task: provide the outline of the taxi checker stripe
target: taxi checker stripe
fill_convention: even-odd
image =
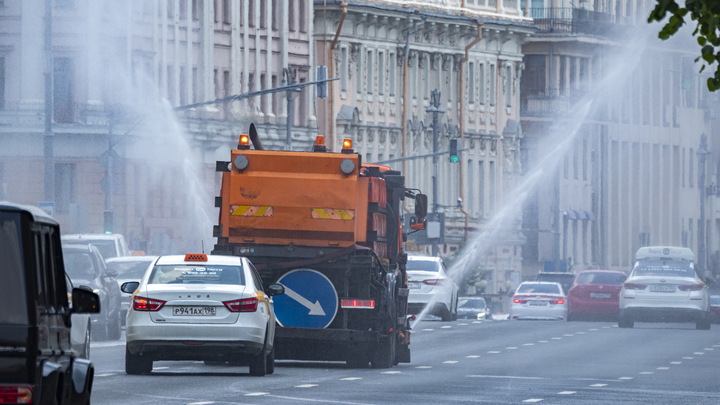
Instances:
[[[354,220],[354,210],[337,209],[325,208],[313,208],[311,213],[311,217],[315,219],[324,219],[347,220]]]
[[[252,206],[238,205],[234,205],[230,207],[232,211],[231,215],[236,216],[243,216],[266,217],[273,217],[273,207],[269,206]]]

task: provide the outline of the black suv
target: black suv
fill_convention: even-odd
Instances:
[[[0,370],[0,403],[67,404],[89,404],[94,370],[89,360],[79,358],[71,344],[71,313],[100,313],[100,297],[91,291],[76,288],[71,291],[72,309],[69,302],[60,241],[59,225],[38,208],[0,203],[0,255],[2,274],[0,285]]]
[[[100,296],[103,313],[92,317],[92,332],[94,341],[106,339],[115,340],[120,339],[122,331],[122,319],[124,315],[121,310],[121,293],[116,279],[118,275],[117,271],[107,268],[104,260],[98,248],[93,245],[72,245],[64,244],[62,248],[65,268],[74,285],[89,287]]]

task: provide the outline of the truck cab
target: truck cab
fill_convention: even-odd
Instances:
[[[90,394],[93,377],[93,366],[89,360],[80,358],[81,354],[73,350],[71,336],[71,314],[76,313],[98,313],[100,309],[99,297],[90,290],[76,288],[68,292],[61,247],[59,224],[38,208],[0,202],[0,256],[2,260],[3,281],[0,285],[0,381],[0,403],[23,403],[86,404],[90,402]]]

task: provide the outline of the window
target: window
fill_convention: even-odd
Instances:
[[[475,82],[474,67],[474,63],[470,62],[468,66],[468,81],[467,83],[469,104],[474,104],[475,100]]]
[[[260,3],[260,28],[266,28],[267,12],[267,0],[261,0]]]
[[[271,18],[272,18],[271,24],[272,28],[272,30],[277,30],[278,28],[277,19],[279,10],[277,4],[277,0],[272,0],[271,8],[272,12]]]
[[[467,163],[467,171],[468,175],[467,182],[467,200],[465,209],[471,216],[474,215],[475,189],[474,169],[473,160],[469,159]]]
[[[480,82],[479,90],[480,104],[485,104],[485,77],[484,68],[485,64],[480,64],[479,67],[479,72],[478,74]]]
[[[563,96],[567,94],[567,84],[566,80],[567,70],[567,58],[561,55],[559,58],[560,65],[559,63],[559,76],[558,83],[559,95]]]
[[[395,94],[395,86],[396,64],[396,59],[395,54],[390,54],[389,79],[389,92],[391,97],[396,95]]]
[[[374,69],[373,60],[373,52],[368,50],[367,55],[367,93],[369,94],[373,94],[373,73]]]
[[[341,73],[340,71],[341,79],[341,91],[346,93],[347,89],[347,85],[348,67],[347,48],[342,47],[341,52]]]
[[[248,5],[248,26],[253,27],[255,26],[255,0],[249,0],[247,1]]]
[[[384,57],[384,53],[380,52],[378,55],[378,95],[384,95],[385,73]]]
[[[479,215],[482,217],[484,214],[485,187],[485,168],[484,161],[479,161],[478,181],[478,185],[479,191],[478,189],[479,203]]]
[[[491,161],[489,164],[489,210],[491,213],[494,212],[495,186],[495,162]]]
[[[686,153],[685,148],[682,148],[682,187],[684,187],[686,186],[685,182],[686,174]]]
[[[189,104],[187,101],[187,87],[186,72],[186,68],[184,67],[180,67],[180,103],[181,105],[185,105]]]
[[[221,98],[220,97],[220,82],[219,71],[216,67],[214,70],[213,83],[214,81],[214,95],[215,99]]]
[[[506,96],[507,98],[506,103],[507,107],[512,107],[513,89],[512,70],[511,66],[507,66],[506,71]]]
[[[187,2],[184,0],[180,0],[179,5],[179,18],[182,19],[186,19],[187,17]]]
[[[688,181],[689,187],[692,188],[694,187],[694,151],[691,147],[689,150],[689,168],[688,173],[689,171]]]
[[[569,178],[569,158],[567,152],[563,158],[563,176],[565,179]]]
[[[55,0],[55,8],[62,9],[68,9],[73,8],[74,4],[74,0]]]
[[[268,114],[266,100],[266,98],[270,96],[266,94],[267,95],[264,95],[260,96],[260,106],[261,110],[264,114]],[[261,90],[265,90],[266,88],[266,74],[261,74],[260,81]]]
[[[232,22],[231,17],[232,19],[231,5],[230,0],[223,0],[222,2],[223,14],[223,23],[227,24],[231,24]]]
[[[54,121],[60,123],[72,123],[74,116],[74,112],[73,108],[74,100],[74,85],[73,64],[71,58],[55,58],[53,64],[54,77],[53,86]]]
[[[69,207],[70,203],[74,202],[74,179],[75,165],[70,163],[55,163],[55,195],[56,211],[59,213],[65,213],[69,212]]]
[[[425,61],[425,67],[422,72],[423,76],[422,78],[423,84],[423,97],[425,100],[429,100],[430,94],[430,80],[429,75],[430,67],[429,54],[422,57]]]
[[[174,87],[173,82],[174,84],[173,67],[171,66],[167,66],[167,75],[166,79],[167,83],[167,99],[172,103],[176,102],[175,101],[175,96]]]
[[[588,158],[587,147],[587,139],[583,139],[582,142],[582,166],[583,180],[588,180],[587,172],[588,166],[587,162]]]
[[[296,22],[296,15],[295,4],[296,0],[288,0],[288,8],[289,12],[288,13],[289,19],[288,24],[289,22],[289,31],[297,31]]]
[[[155,266],[148,280],[148,284],[177,284],[181,285],[190,283],[199,284],[245,285],[244,274],[241,266],[216,265],[212,266],[192,264],[183,265],[164,265]]]
[[[198,6],[198,1],[196,0],[192,0],[192,10],[191,8],[192,14],[192,18],[195,22],[196,21],[199,19]]]
[[[361,94],[362,92],[362,64],[361,57],[362,59],[362,54],[360,51],[358,55],[357,54],[356,69],[355,75],[356,77],[356,81],[355,85],[357,94]]]
[[[221,19],[221,14],[223,11],[220,6],[221,6],[219,0],[214,0],[214,21],[215,23],[219,23]]]
[[[299,4],[299,28],[300,32],[307,32],[306,3],[309,0],[298,0]]]
[[[543,95],[545,91],[545,74],[546,76],[545,67],[545,55],[529,55],[525,57],[526,70],[523,76],[525,77],[524,84],[524,89],[527,95]]]
[[[198,81],[198,72],[197,68],[193,68],[192,71],[192,93],[193,91],[192,103],[194,103],[198,102],[199,98],[198,97],[198,91],[197,87]]]
[[[167,0],[167,17],[170,18],[174,18],[175,13],[174,6],[175,3],[174,0]]]
[[[493,106],[495,105],[496,81],[496,74],[495,70],[496,68],[494,64],[490,64],[490,105]]]
[[[0,110],[6,109],[5,108],[5,58],[0,57]]]
[[[580,150],[579,146],[580,146],[578,141],[576,140],[573,144],[573,175],[574,179],[578,179],[579,177],[579,154]]]

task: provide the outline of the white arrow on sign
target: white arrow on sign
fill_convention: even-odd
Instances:
[[[310,310],[308,315],[315,315],[324,316],[326,315],[318,300],[313,305],[313,303],[296,292],[284,285],[285,289],[285,295],[286,295],[296,301]]]

